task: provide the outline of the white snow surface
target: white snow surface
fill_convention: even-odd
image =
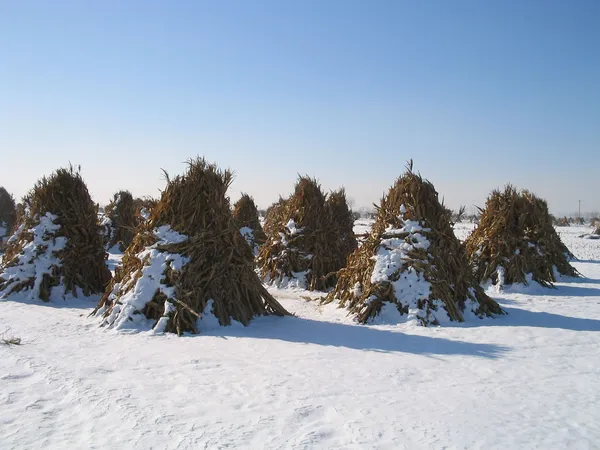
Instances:
[[[13,266],[4,268],[0,274],[0,278],[10,283],[0,293],[0,299],[11,297],[23,297],[21,292],[11,292],[13,288],[21,282],[33,279],[34,283],[33,288],[28,290],[28,297],[34,299],[39,297],[39,291],[44,275],[52,273],[54,269],[62,265],[58,253],[66,247],[67,238],[63,236],[55,237],[56,232],[60,229],[60,225],[54,224],[58,216],[48,213],[40,218],[39,224],[28,230],[34,238],[24,245],[21,253],[17,256],[18,262]]]
[[[295,317],[261,317],[247,326],[220,327],[208,320],[199,336],[125,334],[97,327],[97,321],[88,317],[96,302],[76,299],[42,305],[38,300],[0,302],[0,330],[22,338],[23,346],[0,346],[0,448],[55,449],[91,448],[98,449],[193,449],[204,448],[295,449],[529,449],[598,448],[600,432],[600,242],[577,238],[582,232],[571,227],[559,231],[565,243],[580,261],[572,264],[587,278],[557,282],[557,288],[493,294],[509,315],[440,327],[420,327],[407,323],[396,325],[357,325],[340,309],[305,299],[316,295],[305,291],[269,289]]]
[[[372,219],[361,218],[356,220],[355,220],[353,228],[355,234],[360,234],[369,233],[371,230],[372,226],[374,222]]]
[[[353,228],[354,233],[357,238],[357,242],[359,246],[363,243],[369,233],[370,233],[372,226],[374,222],[373,220],[364,218],[359,219],[355,220]]]

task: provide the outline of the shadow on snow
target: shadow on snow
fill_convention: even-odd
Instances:
[[[366,325],[357,325],[311,320],[306,318],[290,317],[286,318],[274,317],[261,317],[253,320],[249,327],[225,327],[204,332],[199,335],[208,335],[225,337],[238,337],[277,340],[302,344],[312,344],[326,346],[342,347],[357,350],[362,350],[392,353],[406,353],[422,355],[461,355],[491,358],[497,358],[508,352],[511,348],[491,344],[473,343],[419,335],[415,335],[381,329]]]
[[[41,307],[76,309],[85,309],[91,312],[97,305],[101,297],[99,294],[88,297],[73,297],[69,295],[66,299],[53,299],[50,301],[46,302],[38,298],[31,298],[27,297],[28,291],[22,294],[24,295],[12,294],[7,299],[0,298],[0,306],[3,303],[15,303],[24,304]]]
[[[566,284],[561,284],[556,286],[556,289],[548,289],[546,288],[536,289],[531,292],[532,295],[539,296],[569,297],[585,297],[596,296],[600,297],[600,289],[596,288],[581,286],[577,286]],[[598,283],[598,281],[594,280],[581,279],[580,282],[583,281],[587,283],[594,284]],[[530,292],[524,291],[526,295]]]
[[[575,278],[565,279],[556,284],[554,288],[545,287],[533,281],[528,285],[519,284],[506,286],[503,292],[505,294],[516,294],[534,297],[600,297],[600,288],[585,286],[583,284],[592,284],[590,285],[600,284],[600,280],[581,277],[582,278]],[[495,292],[490,292],[490,290],[486,289],[488,295],[495,296]]]
[[[575,331],[583,331],[600,332],[600,320],[574,317],[538,311],[531,311],[515,307],[506,306],[506,303],[514,303],[509,299],[497,299],[503,308],[508,314],[504,316],[498,316],[492,319],[486,319],[458,324],[457,326],[467,328],[491,326],[516,327],[532,327],[561,329]]]

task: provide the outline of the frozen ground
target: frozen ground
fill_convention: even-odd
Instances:
[[[581,261],[574,265],[588,278],[558,283],[558,290],[531,289],[495,296],[510,315],[441,329],[410,326],[357,326],[333,306],[322,308],[305,298],[314,294],[292,290],[272,291],[297,318],[260,318],[247,327],[230,327],[193,337],[127,335],[101,329],[88,316],[94,302],[77,300],[47,305],[34,301],[0,301],[0,328],[23,338],[23,346],[0,346],[0,448],[102,448],[170,449],[183,448],[385,448],[389,449],[450,448],[598,448],[600,429],[600,242],[576,238],[587,229],[574,227],[559,229],[564,241]],[[469,225],[458,224],[457,233],[462,239],[469,233]]]

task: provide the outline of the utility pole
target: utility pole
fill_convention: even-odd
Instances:
[[[579,200],[579,209],[578,218],[581,218],[581,200]]]

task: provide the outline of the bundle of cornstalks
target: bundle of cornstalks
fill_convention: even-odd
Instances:
[[[515,283],[527,284],[532,280],[546,287],[553,287],[557,274],[568,276],[578,276],[577,272],[568,262],[574,257],[560,239],[553,226],[546,202],[526,190],[519,191],[509,184],[503,191],[494,190],[489,197],[479,225],[465,242],[467,254],[479,282],[484,283],[490,282],[498,288]]]
[[[113,195],[111,202],[106,206],[102,223],[105,228],[105,237],[107,250],[118,244],[120,251],[124,251],[131,243],[135,234],[135,229],[141,221],[136,212],[136,206],[132,194],[128,191],[119,191]]]
[[[350,209],[347,200],[345,190],[343,188],[332,192],[327,196],[325,204],[326,214],[326,228],[329,235],[327,239],[329,246],[329,251],[332,257],[331,270],[336,271],[344,267],[348,257],[358,246],[357,240],[353,228],[355,219],[353,213]],[[334,278],[330,279],[335,282]]]
[[[335,284],[336,273],[345,263],[347,256],[357,245],[352,229],[352,219],[343,190],[326,197],[317,181],[308,177],[300,177],[295,187],[294,193],[287,199],[282,199],[268,210],[265,222],[266,241],[259,251],[258,260],[261,276],[268,282],[281,286],[294,285],[313,290],[325,290]]]
[[[285,206],[286,200],[280,196],[277,202],[268,207],[266,211],[263,229],[266,235],[266,236],[271,235],[276,232],[276,230],[283,219],[281,218],[285,211]]]
[[[25,201],[16,204],[15,213],[15,220],[14,224],[21,224],[25,221],[26,206],[24,202]]]
[[[556,225],[558,226],[565,227],[570,226],[570,223],[568,218],[567,217],[563,217],[556,220]]]
[[[6,298],[22,291],[29,291],[29,298],[38,298],[47,301],[70,294],[74,296],[95,294],[103,292],[110,279],[110,273],[105,264],[106,255],[104,251],[100,227],[97,216],[97,209],[79,172],[71,167],[67,169],[59,169],[47,178],[42,178],[28,194],[24,200],[24,210],[18,224],[18,228],[9,240],[5,255],[0,269],[0,298]]]
[[[453,232],[451,218],[452,212],[443,206],[433,185],[413,172],[411,162],[406,173],[395,182],[377,209],[377,217],[370,236],[348,259],[347,266],[339,272],[336,286],[324,299],[325,303],[339,301],[340,306],[348,309],[360,323],[366,323],[381,315],[387,320],[416,320],[420,325],[439,324],[450,321],[462,322],[467,317],[480,317],[503,313],[499,305],[485,294],[472,275],[463,248]]]
[[[0,186],[0,252],[3,251],[7,239],[13,229],[16,219],[16,210],[14,198],[9,194],[5,188]]]
[[[149,197],[142,197],[134,199],[134,207],[138,221],[138,224],[144,222],[149,219],[152,210],[156,205],[158,201],[156,199]]]
[[[240,199],[234,204],[233,215],[234,219],[242,235],[253,251],[253,255],[257,255],[259,247],[265,242],[266,236],[260,223],[259,219],[258,210],[252,197],[247,194],[243,193]]]
[[[170,180],[167,176],[167,185],[160,199],[153,209],[149,220],[138,228],[138,233],[122,258],[122,266],[117,269],[114,279],[93,314],[102,318],[103,325],[119,329],[125,328],[152,329],[155,333],[172,332],[180,335],[185,332],[198,333],[205,324],[218,320],[219,325],[228,325],[235,321],[247,325],[254,316],[267,314],[288,315],[287,311],[269,294],[254,271],[249,247],[245,245],[232,215],[226,192],[232,180],[230,171],[223,171],[201,159],[189,160],[187,173]]]

